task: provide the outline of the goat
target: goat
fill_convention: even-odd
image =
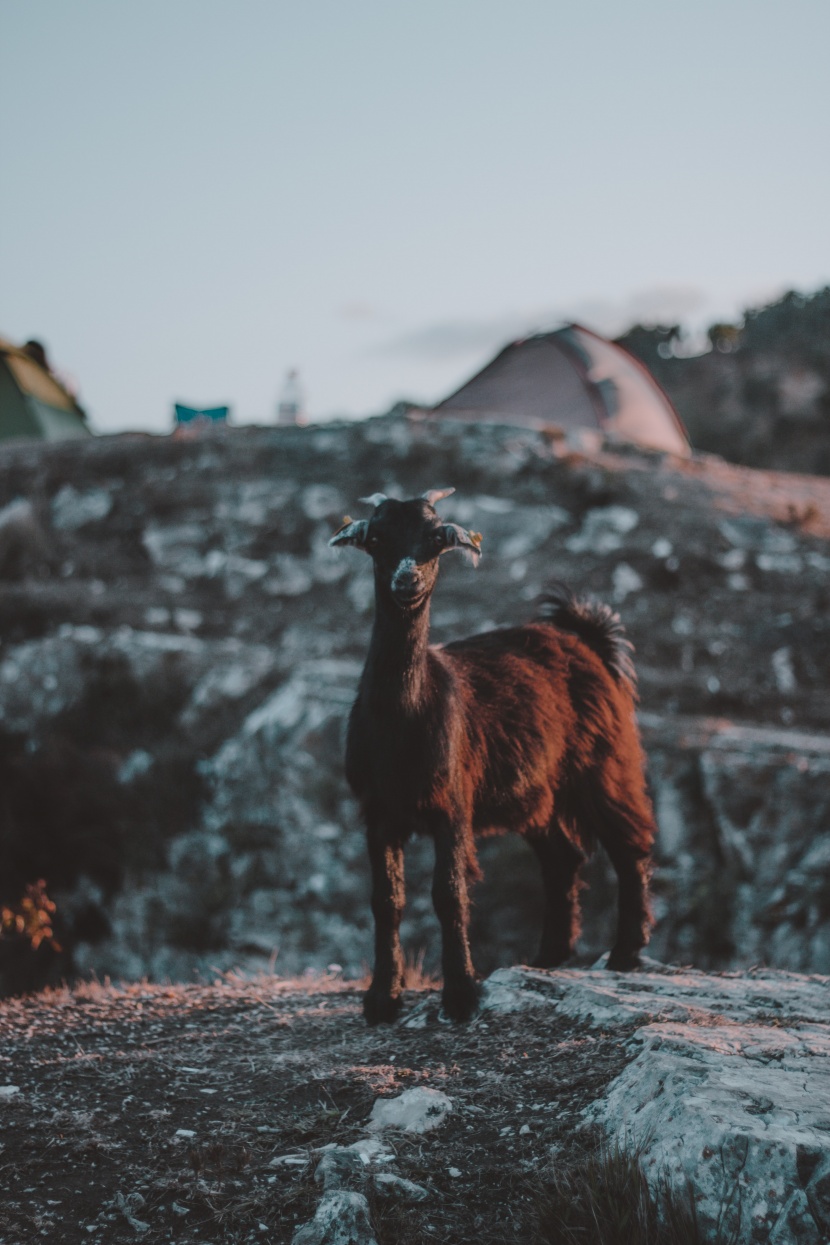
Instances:
[[[636,676],[619,618],[608,606],[579,600],[559,585],[547,600],[543,617],[526,625],[490,631],[437,648],[428,644],[430,600],[442,554],[460,549],[478,564],[482,536],[441,520],[433,504],[455,491],[444,488],[403,502],[377,494],[362,500],[374,506],[369,520],[346,519],[329,544],[355,546],[373,557],[375,587],[375,622],[346,737],[346,777],[361,807],[367,832],[375,926],[375,972],[363,1002],[367,1023],[392,1022],[400,1009],[405,970],[398,932],[404,905],[404,844],[413,832],[430,834],[436,847],[432,899],[442,929],[443,1009],[450,1018],[461,1022],[476,1012],[480,994],[470,954],[468,883],[478,877],[474,835],[512,830],[524,835],[539,859],[545,894],[544,926],[535,966],[554,967],[569,958],[579,931],[578,869],[598,839],[610,855],[619,883],[618,933],[607,966],[616,971],[636,968],[652,924],[648,898],[650,852],[656,828],[644,778],[644,759],[635,718]]]

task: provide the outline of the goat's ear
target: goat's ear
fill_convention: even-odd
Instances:
[[[444,553],[453,549],[457,549],[469,557],[475,567],[477,566],[481,556],[482,534],[469,531],[455,524],[445,524],[442,528],[445,544]]]
[[[353,521],[349,516],[345,516],[342,525],[329,540],[329,546],[353,545],[364,549],[368,526],[368,520]]]

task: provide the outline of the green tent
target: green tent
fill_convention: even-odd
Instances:
[[[0,337],[0,440],[31,439],[54,441],[91,436],[84,412],[69,392],[50,370],[42,347],[34,341],[20,348]]]

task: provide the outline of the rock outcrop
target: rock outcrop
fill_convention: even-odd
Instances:
[[[547,1009],[587,1024],[607,1043],[623,1031],[630,1061],[583,1115],[583,1123],[599,1125],[609,1144],[636,1154],[656,1194],[668,1182],[681,1198],[690,1188],[702,1239],[776,1245],[823,1245],[830,1237],[830,978],[761,971],[712,976],[655,965],[631,976],[607,973],[601,966],[590,971],[500,969],[484,983],[483,1017],[491,1018]],[[325,1193],[313,1221],[296,1232],[293,1245],[334,1245],[341,1240],[366,1245],[373,1239],[364,1189],[369,1181],[386,1180],[389,1194],[415,1201],[428,1194],[391,1173],[379,1174],[378,1153],[387,1164],[394,1154],[361,1142],[326,1149],[315,1174]],[[377,1100],[368,1127],[424,1131],[439,1124],[451,1101],[436,1091],[411,1089],[392,1099]],[[403,1024],[420,1029],[435,1021],[439,1002],[431,997]]]
[[[528,969],[498,970],[485,986],[495,1011],[550,1005],[607,1033],[633,1022],[636,1027],[627,1044],[635,1056],[588,1114],[618,1145],[636,1150],[654,1186],[665,1177],[679,1189],[692,1186],[700,1225],[712,1238],[719,1229],[724,1240],[822,1245],[830,1236],[830,979],[764,971],[718,976],[652,966],[653,970],[625,977],[600,971],[547,973]]]
[[[367,559],[328,548],[328,536],[358,497],[379,489],[402,496],[450,483],[458,489],[444,511],[484,533],[484,561],[476,575],[460,564],[442,571],[432,614],[436,641],[529,617],[546,582],[555,576],[616,603],[637,649],[644,735],[662,834],[655,887],[658,922],[653,947],[659,958],[718,968],[762,962],[804,972],[830,969],[830,812],[827,777],[830,760],[830,482],[755,472],[703,457],[684,462],[612,446],[580,452],[539,433],[388,418],[357,425],[237,431],[193,441],[123,437],[59,446],[6,448],[0,464],[0,673],[0,765],[6,798],[0,821],[0,901],[14,904],[26,883],[44,877],[56,904],[58,954],[43,946],[34,960],[7,940],[0,945],[4,989],[18,989],[77,970],[128,978],[186,978],[209,967],[277,965],[287,973],[336,963],[356,971],[371,955],[363,835],[342,777],[342,736],[371,624],[372,583]],[[485,971],[532,955],[542,903],[534,864],[523,843],[507,838],[482,845],[484,871],[473,928],[477,965]],[[411,890],[404,936],[411,955],[438,950],[429,896],[429,846],[416,841],[407,857]],[[609,945],[614,888],[600,860],[587,893],[583,959],[589,961]]]

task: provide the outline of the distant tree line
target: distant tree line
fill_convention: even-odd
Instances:
[[[617,341],[646,364],[675,404],[696,449],[717,453],[732,461],[756,467],[830,475],[830,286],[808,295],[792,291],[768,306],[747,310],[741,324],[715,323],[708,328],[708,352],[685,355],[686,336],[681,325],[633,326]]]

